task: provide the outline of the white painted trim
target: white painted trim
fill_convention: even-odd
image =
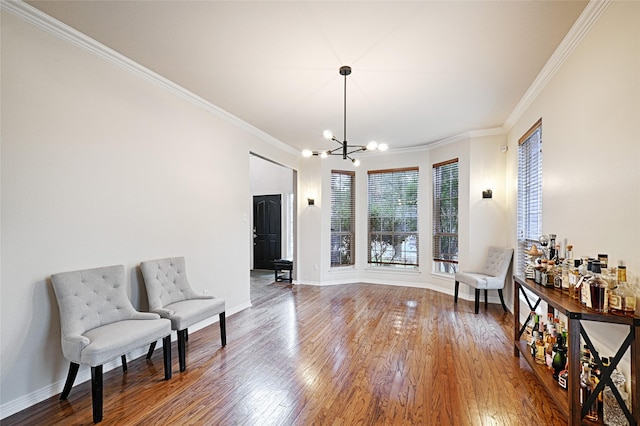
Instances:
[[[202,98],[74,29],[20,0],[0,0],[0,8],[17,16],[37,27],[46,31],[99,57],[165,89],[169,92],[205,110],[268,143],[293,155],[301,157],[301,152],[244,121],[225,111]],[[405,153],[426,151],[467,138],[507,133],[536,98],[608,7],[612,0],[591,0],[565,37],[507,119],[502,127],[497,128],[471,131],[421,145],[412,147],[393,149],[393,153]]]
[[[597,21],[611,3],[611,0],[591,0],[576,21],[538,75],[534,81],[505,122],[503,126],[508,132],[511,129],[526,110],[538,96],[545,87]]]
[[[293,155],[302,156],[299,151],[248,123],[220,108],[190,91],[102,44],[71,27],[55,19],[21,0],[0,0],[0,9],[16,16],[36,27],[45,31],[108,62],[125,70],[208,112],[219,118],[276,147]]]

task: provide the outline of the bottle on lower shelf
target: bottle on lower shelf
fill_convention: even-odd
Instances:
[[[591,375],[591,369],[588,363],[584,363],[582,366],[582,372],[580,382],[580,401],[583,406],[587,401],[591,395],[595,387],[595,383],[593,378]],[[596,399],[590,407],[585,417],[586,419],[594,421],[598,421],[598,404]]]

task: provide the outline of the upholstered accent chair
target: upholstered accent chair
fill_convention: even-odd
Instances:
[[[71,390],[81,364],[91,366],[91,379],[93,414],[94,423],[100,422],[103,417],[103,385],[102,376],[104,364],[119,357],[123,360],[123,370],[126,371],[126,353],[163,338],[165,380],[171,379],[171,322],[161,318],[158,314],[136,311],[127,296],[124,265],[113,266],[53,274],[51,277],[60,312],[62,349],[64,357],[70,361],[70,368],[60,399],[66,400]]]
[[[475,313],[479,313],[479,308],[480,290],[484,290],[485,302],[485,306],[487,303],[487,290],[498,290],[498,292],[502,306],[505,312],[507,311],[502,290],[505,284],[507,275],[513,256],[513,248],[489,247],[487,256],[484,265],[479,272],[457,272],[455,275],[455,283],[454,304],[458,299],[459,283],[464,283],[471,287],[475,288]]]
[[[188,327],[215,315],[219,315],[221,342],[222,346],[226,346],[225,300],[208,295],[200,295],[195,292],[190,285],[187,277],[184,257],[175,257],[141,262],[140,266],[146,287],[150,310],[170,320],[172,329],[177,331],[178,348],[180,371],[186,371],[186,342],[188,338]],[[155,347],[155,342],[150,345],[147,358],[151,357]]]

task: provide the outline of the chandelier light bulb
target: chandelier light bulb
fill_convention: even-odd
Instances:
[[[354,166],[359,166],[360,161],[352,157],[353,154],[365,151],[386,151],[388,148],[387,144],[379,144],[375,141],[371,141],[366,145],[351,145],[347,143],[346,112],[347,76],[350,76],[352,70],[350,66],[342,66],[339,70],[339,74],[344,77],[344,131],[342,136],[342,140],[337,139],[331,130],[323,130],[323,137],[340,145],[334,148],[321,151],[313,151],[306,149],[302,151],[303,157],[318,156],[323,159],[329,156],[341,156],[343,160],[351,160]]]

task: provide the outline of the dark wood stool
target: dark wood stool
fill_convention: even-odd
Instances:
[[[274,265],[275,281],[278,282],[289,281],[287,282],[292,283],[293,262],[289,260],[283,259],[274,260]],[[288,275],[287,277],[286,271],[288,271]]]

